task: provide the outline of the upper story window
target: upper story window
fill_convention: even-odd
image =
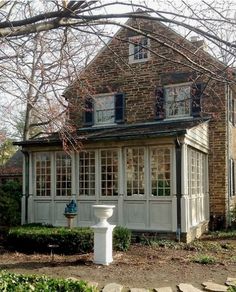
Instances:
[[[90,98],[86,98],[85,102],[84,123],[85,126],[100,125],[107,125],[120,123],[124,123],[124,105],[125,107],[124,94],[122,93],[118,93],[114,94],[107,94],[99,95]]]
[[[147,37],[143,36],[136,36],[129,39],[130,42],[129,47],[129,63],[143,62],[144,61],[148,60],[150,56],[150,53],[148,49],[150,41]]]
[[[182,83],[184,84],[170,85],[162,87],[157,87],[155,92],[156,98],[156,118],[161,120],[167,118],[177,118],[191,116],[196,117],[200,116],[201,110],[201,101],[203,93],[203,83]]]
[[[106,95],[104,96],[100,96],[96,97],[95,102],[94,112],[95,116],[95,123],[96,125],[103,124],[111,124],[115,122],[115,108],[114,95]]]
[[[234,97],[233,91],[234,90],[230,89],[228,94],[229,102],[229,120],[235,127],[236,123],[236,101]]]
[[[165,87],[164,89],[166,108],[166,117],[177,117],[190,116],[190,105],[191,89],[191,85],[189,84],[185,84],[187,85],[169,86]]]

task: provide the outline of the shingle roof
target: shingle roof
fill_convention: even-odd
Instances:
[[[80,128],[77,132],[77,138],[82,142],[91,141],[95,141],[108,140],[113,141],[133,139],[152,138],[157,137],[178,136],[186,134],[186,130],[194,127],[210,119],[206,118],[199,118],[197,119],[189,118],[187,119],[183,119],[159,121],[148,123],[123,125],[109,126],[111,127],[105,126],[84,128]],[[27,146],[33,146],[45,144],[50,145],[57,145],[61,144],[61,140],[59,138],[59,133],[52,134],[53,135],[39,139],[24,141],[15,143],[16,145]]]

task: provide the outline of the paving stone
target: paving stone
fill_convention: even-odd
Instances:
[[[225,283],[226,285],[236,287],[236,278],[234,278],[228,277]]]
[[[171,287],[162,287],[158,288],[154,288],[154,291],[159,292],[173,292]]]
[[[149,290],[148,289],[140,288],[130,288],[130,292],[148,292]]]
[[[191,284],[185,283],[180,283],[178,286],[179,290],[183,292],[201,292],[203,291],[195,287]]]
[[[105,286],[102,290],[104,292],[121,292],[123,288],[123,286],[119,284],[115,283],[110,283],[106,285]]]
[[[209,291],[218,292],[226,292],[228,288],[227,286],[222,285],[212,282],[205,282],[201,284],[203,285],[205,290]]]

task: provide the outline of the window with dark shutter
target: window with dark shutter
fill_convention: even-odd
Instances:
[[[124,94],[122,93],[117,93],[115,96],[115,122],[118,123],[123,123],[124,121],[124,109],[125,105],[124,100],[125,102]]]
[[[161,120],[165,118],[165,103],[164,88],[162,87],[157,87],[155,92],[156,102],[156,118],[157,120]]]
[[[93,125],[94,123],[94,117],[93,102],[93,98],[89,97],[91,98],[86,98],[85,103],[84,120],[84,125],[89,126]]]
[[[194,83],[192,86],[191,90],[191,94],[192,108],[191,106],[192,115],[193,117],[197,117],[200,116],[201,108],[201,99],[203,94],[203,90],[204,86],[203,83]]]

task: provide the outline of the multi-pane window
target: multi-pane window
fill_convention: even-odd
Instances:
[[[191,91],[191,87],[188,83],[187,85],[181,85],[167,86],[164,88],[165,100],[166,104],[165,109],[166,107],[166,117],[174,117],[189,116],[190,114],[190,103]]]
[[[118,194],[118,151],[116,150],[102,150],[101,153],[101,195],[104,196],[117,196]]]
[[[171,192],[171,153],[170,149],[152,148],[150,152],[151,168],[151,194],[154,196],[170,196]]]
[[[138,36],[130,38],[129,53],[129,63],[142,61],[148,60],[149,56],[148,45],[149,47],[149,41],[147,37],[141,36]]]
[[[80,195],[89,196],[94,196],[95,194],[95,151],[85,151],[87,152],[82,152],[80,153],[79,172],[79,193]]]
[[[189,180],[188,184],[189,188],[189,193],[194,196],[196,196],[204,193],[205,183],[205,174],[204,169],[205,159],[205,155],[202,153],[192,149],[189,149],[188,154],[189,152]]]
[[[51,165],[50,154],[48,153],[37,153],[35,156],[35,164],[36,184],[36,195],[39,196],[50,196],[51,194]]]
[[[102,124],[110,124],[114,123],[115,119],[115,108],[114,95],[106,95],[104,96],[97,96],[95,100],[95,124],[99,125]]]
[[[144,170],[144,148],[127,148],[126,151],[126,170],[127,190],[127,196],[138,195],[144,195],[144,187],[145,183],[144,176],[145,171]]]
[[[56,153],[56,195],[59,196],[71,196],[71,157],[65,153],[61,152],[62,153]]]

